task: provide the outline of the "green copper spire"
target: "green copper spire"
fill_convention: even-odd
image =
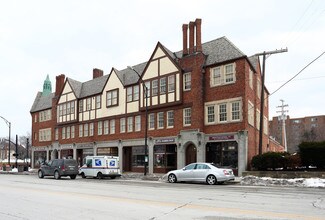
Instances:
[[[52,89],[51,82],[49,78],[49,75],[47,75],[47,77],[45,81],[44,80],[43,89],[42,96],[46,96],[51,94],[52,93]]]

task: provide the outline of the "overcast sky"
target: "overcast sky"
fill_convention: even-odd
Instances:
[[[43,82],[48,74],[52,83],[52,91],[55,91],[55,76],[62,74],[84,83],[92,78],[92,68],[104,69],[104,74],[108,74],[112,67],[123,69],[130,65],[134,65],[148,61],[158,41],[173,52],[182,50],[182,24],[202,18],[202,43],[225,36],[248,56],[265,51],[269,51],[288,47],[289,52],[271,55],[266,61],[266,86],[271,93],[296,74],[310,62],[325,51],[325,0],[294,0],[290,1],[274,0],[257,1],[249,0],[242,1],[168,0],[154,1],[150,0],[108,1],[100,0],[86,1],[78,0],[74,1],[16,0],[0,0],[0,115],[12,123],[12,139],[15,134],[24,135],[31,132],[31,117],[29,112],[38,91],[42,91]],[[286,100],[290,118],[318,115],[324,115],[325,103],[325,54],[307,68],[295,79],[270,97],[270,117],[278,115],[276,106],[281,105],[280,99]],[[0,118],[0,137],[8,136],[8,127]]]

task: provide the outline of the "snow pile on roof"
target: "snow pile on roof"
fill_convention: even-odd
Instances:
[[[325,179],[315,178],[304,178],[286,179],[282,179],[266,177],[246,176],[241,178],[241,185],[246,185],[267,186],[287,186],[300,187],[304,187],[325,188]]]

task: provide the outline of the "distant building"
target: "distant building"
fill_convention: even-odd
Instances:
[[[289,115],[285,122],[286,128],[287,144],[288,152],[293,153],[299,151],[298,146],[301,142],[306,141],[325,141],[325,115],[320,116],[311,116],[300,118],[296,118],[290,119]],[[282,143],[282,121],[277,118],[279,117],[273,117],[269,124],[270,128],[270,136],[274,137],[276,141]]]
[[[158,41],[150,58],[145,62],[122,70],[112,69],[108,75],[104,75],[103,70],[93,69],[93,79],[86,82],[82,82],[60,75],[56,77],[55,93],[49,93],[48,79],[44,83],[43,92],[38,93],[31,109],[32,125],[32,165],[37,168],[41,161],[56,158],[71,157],[77,159],[80,164],[87,155],[111,155],[120,157],[120,166],[123,172],[144,172],[144,165],[148,160],[148,173],[164,173],[172,169],[180,168],[192,162],[213,162],[222,166],[231,167],[240,174],[249,166],[251,158],[258,153],[260,119],[261,79],[259,58],[255,56],[248,57],[224,36],[220,38],[201,44],[201,18],[183,25],[183,50],[173,53]],[[263,120],[263,152],[278,148],[274,141],[268,141],[268,92],[266,89]],[[148,158],[145,157],[146,104],[145,89],[148,88]]]

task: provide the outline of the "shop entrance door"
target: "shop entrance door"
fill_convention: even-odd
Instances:
[[[130,147],[123,147],[123,171],[126,171],[127,172],[132,170],[132,166],[131,162],[132,158],[132,148]]]
[[[186,165],[191,164],[189,163],[193,163],[197,161],[197,154],[195,145],[191,144],[186,148]]]

